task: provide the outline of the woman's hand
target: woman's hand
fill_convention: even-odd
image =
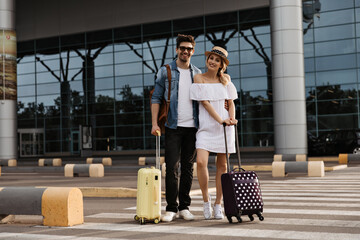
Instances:
[[[238,122],[239,121],[233,118],[229,118],[224,120],[223,119],[223,123],[226,123],[227,126],[236,125]]]
[[[231,125],[237,125],[238,121],[237,119],[231,117],[229,118],[230,120]]]

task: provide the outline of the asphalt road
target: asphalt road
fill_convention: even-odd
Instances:
[[[0,239],[76,239],[83,240],[124,239],[164,239],[168,240],[179,239],[306,239],[328,240],[335,239],[360,240],[360,164],[352,164],[347,168],[325,173],[325,177],[319,178],[310,178],[302,174],[291,174],[284,178],[273,178],[270,172],[258,171],[264,202],[264,221],[260,222],[256,217],[252,223],[247,217],[243,217],[243,222],[230,224],[225,220],[204,220],[202,214],[202,203],[201,196],[194,191],[199,189],[197,178],[194,179],[191,210],[195,215],[195,221],[186,221],[182,219],[177,219],[173,222],[156,224],[152,223],[141,225],[133,219],[136,212],[136,198],[106,198],[84,197],[84,208],[85,224],[69,227],[52,227],[42,226],[42,217],[17,215],[6,224],[0,224]],[[85,177],[65,178],[60,171],[50,169],[40,171],[34,168],[21,171],[9,170],[4,167],[0,179],[0,187],[9,186],[31,186],[96,187],[112,188],[121,187],[136,189],[138,166],[123,166],[122,169],[107,171],[104,178],[89,178]],[[214,187],[214,169],[210,168],[210,188]],[[165,199],[161,204],[165,208]]]

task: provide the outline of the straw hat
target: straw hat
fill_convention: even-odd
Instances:
[[[224,48],[218,46],[214,46],[211,51],[206,51],[205,54],[207,57],[211,54],[215,54],[222,58],[227,66],[229,65],[229,60],[227,59],[228,53]]]

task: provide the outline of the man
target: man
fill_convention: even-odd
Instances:
[[[193,82],[194,75],[201,73],[201,71],[190,63],[190,59],[194,53],[195,42],[193,36],[179,34],[176,41],[176,51],[178,58],[170,63],[171,73],[172,77],[171,82],[171,92],[170,105],[166,124],[165,125],[165,152],[166,174],[165,184],[166,188],[166,199],[167,203],[165,216],[164,214],[161,221],[170,222],[176,218],[176,214],[179,210],[179,217],[188,220],[193,220],[194,216],[190,213],[189,208],[191,201],[189,193],[191,188],[193,176],[193,164],[195,157],[195,137],[198,126],[198,102],[190,100],[190,87]],[[163,98],[167,99],[169,87],[166,67],[162,67],[156,75],[155,90],[151,98],[152,128],[151,133],[156,136],[156,131],[161,129],[158,125],[157,118],[161,102]],[[179,160],[181,167],[180,185],[178,185],[178,168]],[[176,199],[179,198],[179,205]]]

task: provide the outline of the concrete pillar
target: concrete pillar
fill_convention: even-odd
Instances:
[[[0,0],[0,159],[6,159],[17,158],[17,112],[16,108],[17,100],[17,80],[16,71],[16,44],[15,21],[15,0]]]
[[[304,68],[303,34],[302,23],[302,0],[270,0],[270,7],[271,32],[272,50],[272,70],[273,92],[274,128],[275,154],[307,154],[307,133],[306,114],[305,91]]]

